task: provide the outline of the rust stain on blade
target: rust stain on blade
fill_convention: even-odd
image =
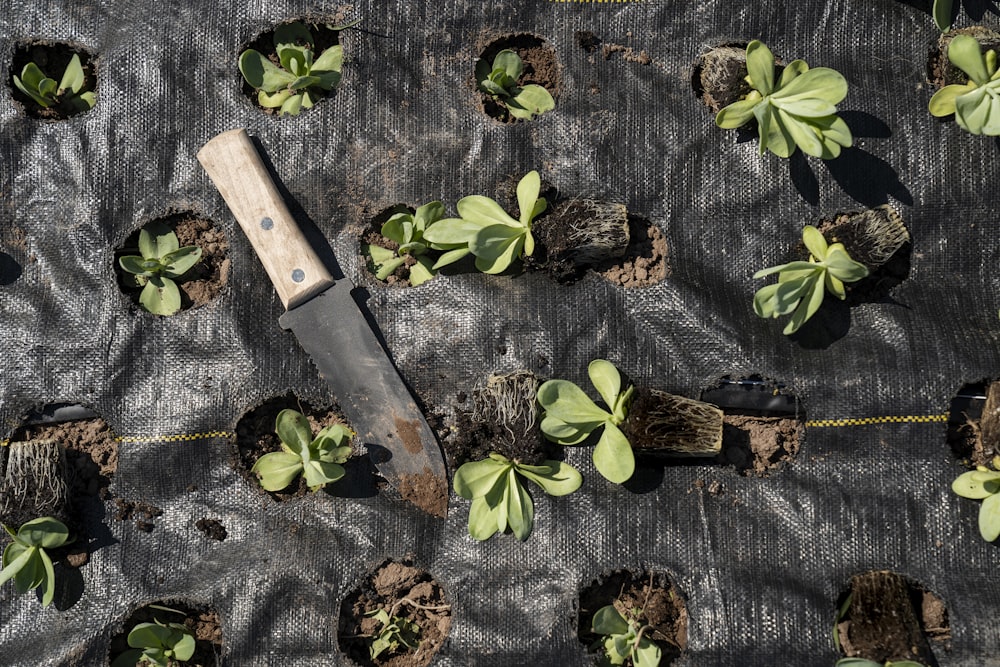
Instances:
[[[405,420],[397,416],[394,420],[397,433],[407,452],[414,454],[418,454],[422,451],[424,446],[420,437],[420,425],[418,421],[414,420]]]

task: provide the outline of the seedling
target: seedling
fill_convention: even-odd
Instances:
[[[926,667],[921,663],[907,660],[899,661],[894,661],[878,662],[861,658],[844,658],[838,660],[835,667]]]
[[[815,227],[807,225],[803,230],[803,242],[810,253],[809,261],[795,261],[759,271],[753,275],[755,279],[778,273],[778,283],[761,288],[754,296],[753,305],[755,313],[762,318],[775,318],[791,313],[791,319],[782,332],[787,335],[794,333],[817,312],[827,291],[843,301],[846,297],[844,283],[853,283],[867,276],[869,271],[864,265],[851,259],[842,243],[828,244],[823,236]]]
[[[132,255],[122,256],[119,260],[120,267],[134,276],[135,285],[143,287],[138,301],[144,309],[153,314],[168,316],[177,312],[181,306],[180,292],[176,282],[198,262],[202,254],[201,248],[194,246],[180,247],[177,236],[169,226],[160,222],[152,222],[140,231],[138,246],[141,256]]]
[[[78,54],[73,54],[58,84],[54,79],[48,78],[34,62],[30,62],[23,67],[20,78],[15,74],[13,78],[16,87],[42,108],[58,107],[66,113],[75,113],[88,110],[96,103],[95,92],[85,89],[86,77]]]
[[[258,102],[263,108],[279,108],[279,115],[298,115],[303,108],[309,108],[340,82],[343,57],[342,47],[338,44],[327,49],[315,58],[315,41],[309,29],[299,21],[278,26],[274,32],[273,42],[280,62],[280,67],[271,62],[267,57],[252,48],[240,54],[239,68],[246,82],[258,92]],[[339,30],[350,26],[339,26],[333,29]]]
[[[952,490],[959,496],[983,501],[980,510],[978,520],[979,529],[983,539],[989,542],[995,541],[1000,534],[1000,455],[992,460],[993,471],[984,466],[977,466],[976,470],[963,473],[952,483]]]
[[[463,464],[456,472],[454,478],[454,490],[462,497],[472,501],[468,525],[470,534],[475,540],[485,541],[498,532],[504,532],[509,526],[516,538],[522,541],[527,539],[533,528],[534,507],[532,499],[519,478],[523,477],[536,483],[548,494],[554,496],[567,495],[577,490],[582,484],[582,477],[578,471],[563,462],[547,460],[540,465],[526,465],[506,458],[496,453],[490,453],[486,459]]]
[[[834,70],[821,67],[811,69],[803,60],[796,60],[788,64],[775,82],[776,69],[773,54],[763,43],[755,39],[747,46],[746,55],[748,75],[746,79],[753,90],[744,98],[722,109],[716,116],[717,125],[725,129],[739,128],[755,118],[758,126],[760,154],[769,150],[780,157],[789,158],[797,146],[806,154],[825,159],[838,158],[842,147],[850,147],[854,141],[847,125],[837,114],[836,104],[843,100],[847,93],[847,83],[843,76]]]
[[[16,532],[6,525],[2,526],[14,541],[5,548],[2,557],[3,568],[0,572],[0,585],[12,578],[19,594],[38,588],[42,588],[42,605],[47,606],[53,601],[55,590],[55,575],[52,561],[46,550],[61,547],[73,541],[66,526],[55,518],[47,516],[32,520],[21,525]]]
[[[598,429],[604,428],[593,453],[593,460],[598,472],[614,483],[623,483],[631,477],[635,468],[635,459],[628,439],[619,427],[626,420],[634,390],[631,385],[623,391],[620,373],[609,361],[598,359],[589,363],[587,375],[610,411],[602,409],[577,386],[567,380],[550,380],[542,384],[537,393],[538,401],[545,411],[540,427],[543,433],[548,439],[563,445],[577,445]]]
[[[968,83],[947,85],[932,96],[928,106],[930,113],[938,118],[954,114],[958,126],[975,135],[1000,136],[1000,70],[998,66],[996,50],[991,49],[983,54],[977,40],[966,35],[956,35],[949,44],[948,59],[969,77]]]
[[[399,244],[398,250],[394,251],[372,244],[366,245],[364,249],[372,261],[378,279],[384,281],[407,261],[407,256],[412,256],[417,262],[409,267],[409,281],[412,286],[417,286],[436,276],[433,259],[425,253],[434,247],[423,238],[425,230],[444,216],[445,210],[441,202],[435,201],[416,208],[415,213],[403,212],[394,214],[381,228],[381,235]]]
[[[636,667],[659,667],[662,649],[644,635],[650,626],[641,626],[632,618],[626,619],[612,604],[598,610],[593,616],[591,631],[602,636],[591,648],[603,648],[603,656],[602,665],[623,665],[630,664]],[[638,617],[641,610],[634,610],[633,616]]]
[[[355,434],[340,424],[325,427],[313,438],[309,423],[305,416],[295,410],[285,409],[278,414],[276,421],[276,432],[281,441],[281,452],[271,452],[260,457],[251,469],[259,476],[261,485],[266,491],[273,492],[285,489],[298,475],[303,474],[310,490],[314,492],[328,484],[335,482],[344,476],[345,470],[340,464],[345,463],[352,451],[351,446],[343,444]]]
[[[514,261],[533,254],[535,245],[531,230],[532,221],[546,209],[547,203],[544,198],[539,198],[541,183],[538,171],[531,171],[520,180],[517,187],[517,195],[520,217],[516,220],[507,214],[496,201],[487,197],[476,195],[464,197],[456,205],[460,217],[441,220],[426,228],[423,237],[436,247],[453,249],[440,258],[432,268],[437,269],[457,261],[471,252],[476,258],[475,263],[477,270],[490,274],[500,273],[509,268]]]
[[[416,649],[419,644],[420,628],[418,624],[408,619],[394,615],[390,617],[390,613],[384,609],[377,609],[365,614],[365,616],[373,617],[381,624],[381,628],[371,639],[369,650],[370,657],[373,661],[384,652],[392,652],[402,646],[411,651]]]
[[[507,49],[499,52],[495,57],[490,67],[485,60],[480,60],[476,69],[476,77],[480,90],[491,96],[494,100],[505,107],[512,117],[529,120],[535,115],[540,115],[555,108],[555,103],[550,93],[543,87],[537,84],[517,85],[524,69],[523,62],[516,52]]]
[[[155,618],[153,623],[139,623],[129,632],[127,640],[131,649],[119,655],[110,667],[134,667],[138,664],[160,667],[168,667],[178,662],[185,662],[191,659],[196,648],[196,639],[188,628],[178,623],[163,623]]]

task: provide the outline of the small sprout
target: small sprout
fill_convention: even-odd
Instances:
[[[540,197],[541,180],[537,171],[531,171],[520,180],[517,187],[517,195],[520,217],[516,220],[507,214],[496,201],[487,197],[476,195],[464,197],[456,205],[460,217],[441,220],[426,228],[423,237],[437,248],[451,250],[443,255],[432,268],[437,269],[454,262],[471,253],[476,257],[476,269],[489,274],[498,274],[509,268],[514,261],[533,254],[535,245],[531,230],[532,221],[546,209],[547,201]]]
[[[497,54],[490,68],[486,60],[480,60],[476,69],[476,77],[480,91],[489,95],[497,102],[505,107],[512,117],[529,120],[535,115],[540,115],[555,108],[555,103],[550,93],[543,87],[537,84],[517,85],[524,69],[523,62],[516,52],[506,49]]]
[[[307,27],[299,21],[278,26],[275,30],[273,40],[280,63],[280,67],[271,62],[267,57],[255,50],[249,49],[242,53],[239,60],[239,68],[246,82],[258,92],[258,102],[263,108],[279,108],[279,115],[298,115],[303,108],[309,108],[340,82],[343,51],[339,44],[328,48],[315,58],[315,40]],[[334,29],[347,27],[339,26]]]
[[[13,78],[16,87],[42,108],[58,107],[67,113],[75,113],[88,110],[96,103],[95,92],[85,89],[86,77],[78,54],[74,54],[63,73],[58,85],[54,79],[48,78],[34,62],[30,62],[23,67],[20,78],[15,74]]]
[[[168,667],[178,662],[185,662],[191,659],[196,649],[196,639],[188,628],[178,623],[163,623],[155,619],[153,623],[139,623],[129,632],[127,640],[131,649],[119,655],[110,667],[134,667],[138,664],[160,667]]]
[[[988,542],[995,541],[1000,534],[1000,455],[992,460],[993,471],[984,466],[977,466],[976,471],[967,471],[954,480],[952,487],[953,492],[962,497],[983,501],[979,512],[978,523],[982,538]]]
[[[1000,70],[998,66],[996,50],[990,49],[983,55],[977,39],[964,35],[957,35],[949,42],[948,59],[969,77],[968,83],[948,85],[936,92],[930,100],[928,107],[932,116],[943,117],[953,114],[959,126],[974,135],[1000,136]]]
[[[650,626],[640,626],[631,618],[626,620],[612,604],[600,609],[593,615],[591,632],[602,636],[591,648],[603,648],[603,656],[602,665],[621,665],[630,664],[636,667],[658,667],[661,659],[661,649],[643,634]],[[633,616],[638,617],[641,611],[635,609]]]
[[[805,154],[824,159],[838,158],[842,147],[851,147],[853,139],[847,124],[837,114],[836,105],[846,97],[848,87],[845,78],[833,69],[819,67],[811,69],[803,60],[795,60],[786,66],[775,82],[775,62],[772,52],[760,41],[754,40],[747,46],[746,55],[748,74],[746,79],[753,90],[744,98],[722,109],[716,116],[716,124],[725,129],[739,128],[755,118],[758,126],[760,154],[768,150],[783,158],[790,157],[797,145]]]
[[[547,460],[540,465],[528,465],[513,461],[495,453],[490,453],[487,459],[463,464],[456,472],[454,478],[454,490],[462,497],[472,501],[468,525],[470,535],[476,540],[485,541],[498,532],[504,532],[509,526],[517,539],[525,541],[532,532],[534,512],[533,501],[521,482],[519,475],[535,482],[548,494],[554,496],[567,495],[577,490],[582,484],[582,477],[578,471],[563,462]]]
[[[921,663],[909,660],[897,661],[886,661],[885,663],[859,658],[844,658],[837,661],[835,667],[926,667]]]
[[[303,474],[310,490],[315,492],[327,484],[335,482],[344,476],[345,470],[340,464],[346,462],[353,449],[343,443],[355,434],[340,424],[325,427],[313,438],[309,423],[305,416],[295,410],[285,409],[278,414],[276,421],[276,432],[281,441],[281,452],[271,452],[260,457],[252,468],[252,472],[258,474],[262,488],[270,492],[280,491],[288,486],[298,475]]]
[[[370,244],[365,246],[364,250],[371,259],[377,278],[384,281],[401,266],[405,264],[407,256],[411,256],[417,261],[409,268],[409,281],[412,286],[417,286],[433,278],[436,274],[433,261],[426,253],[435,246],[424,239],[425,230],[444,216],[445,210],[441,202],[435,201],[419,207],[414,213],[404,212],[395,214],[381,227],[381,235],[399,244],[398,252]]]
[[[37,588],[42,588],[42,605],[47,606],[53,601],[55,589],[55,575],[52,561],[46,550],[60,547],[73,541],[66,526],[55,518],[47,516],[32,520],[21,525],[16,532],[6,525],[2,526],[14,541],[4,549],[2,557],[2,570],[0,570],[0,585],[13,578],[17,592],[21,594]]]
[[[762,270],[754,274],[755,279],[778,273],[778,283],[761,288],[754,296],[753,305],[755,313],[762,318],[775,318],[791,313],[791,319],[782,332],[787,335],[794,333],[817,312],[827,291],[843,301],[846,297],[844,283],[853,283],[867,276],[868,268],[850,258],[842,243],[828,244],[823,236],[815,227],[807,225],[803,230],[803,242],[810,253],[809,261],[796,261]]]
[[[411,651],[416,650],[419,644],[420,628],[418,624],[406,618],[395,616],[390,617],[390,613],[383,609],[377,609],[365,614],[365,616],[374,617],[381,625],[381,629],[371,639],[369,650],[370,657],[374,662],[382,652],[394,652],[402,646]]]
[[[598,358],[588,365],[588,376],[610,411],[604,410],[595,403],[575,384],[564,380],[550,380],[542,384],[537,393],[538,401],[545,411],[541,424],[541,430],[548,439],[563,445],[577,445],[598,429],[604,427],[593,454],[594,467],[608,480],[619,484],[628,480],[634,472],[635,460],[629,441],[619,426],[626,420],[634,391],[631,385],[623,391],[620,373],[610,362]]]
[[[127,272],[133,275],[136,285],[143,287],[139,300],[140,305],[150,313],[167,316],[175,314],[181,308],[181,297],[175,279],[179,279],[198,262],[202,254],[201,248],[194,246],[179,247],[179,243],[175,233],[165,223],[155,222],[148,225],[140,231],[138,248],[142,256],[130,255],[121,257],[118,264]]]

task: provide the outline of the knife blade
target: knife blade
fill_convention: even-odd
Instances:
[[[437,518],[447,515],[448,489],[444,459],[436,439],[414,399],[371,328],[353,294],[355,287],[346,277],[334,280],[299,228],[245,129],[224,132],[207,142],[196,155],[250,241],[287,311],[279,319],[280,326],[291,330],[331,388],[338,403],[381,474],[407,500]]]

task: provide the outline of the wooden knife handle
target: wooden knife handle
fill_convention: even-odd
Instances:
[[[197,154],[198,159],[217,188],[254,248],[286,309],[291,309],[334,284],[333,279],[300,230],[279,193],[252,141],[244,129],[235,129],[218,135],[205,144]]]

